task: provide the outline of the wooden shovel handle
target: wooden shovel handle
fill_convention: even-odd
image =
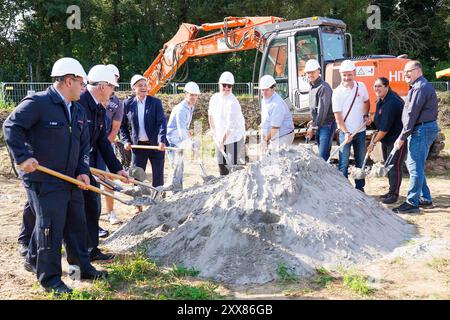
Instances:
[[[162,151],[162,150],[159,149],[159,146],[141,145],[131,145],[131,148],[138,149],[146,149]],[[166,150],[170,150],[177,151],[181,148],[169,147],[165,147]]]
[[[98,193],[102,195],[108,196],[120,201],[122,201],[121,199],[117,197],[113,194],[98,188],[89,184],[88,185],[79,180],[73,178],[43,166],[37,164],[36,169],[40,171],[56,177],[79,186],[84,187],[91,191]]]

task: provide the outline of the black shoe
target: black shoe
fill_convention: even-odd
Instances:
[[[389,196],[385,197],[382,201],[382,203],[387,204],[392,204],[398,201],[398,196],[391,194]]]
[[[99,251],[97,254],[93,255],[90,256],[90,261],[106,261],[113,260],[115,257],[115,255],[110,253],[106,254]]]
[[[24,265],[24,269],[29,272],[32,273],[36,274],[36,267],[31,264],[31,263],[26,260],[25,259]]]
[[[23,243],[19,243],[19,252],[20,256],[25,257],[28,253],[28,245],[27,245]]]
[[[379,197],[380,199],[384,199],[391,195],[389,192],[385,194],[384,194]]]
[[[73,290],[72,289],[68,287],[61,281],[61,282],[54,286],[50,287],[44,287],[45,291],[48,292],[54,292],[52,293],[56,295],[69,294],[73,292]]]
[[[399,206],[392,209],[395,213],[419,213],[420,211],[420,210],[418,206],[414,206],[406,202],[403,203],[403,204]]]
[[[101,228],[102,227],[99,227],[99,231],[98,234],[99,238],[105,238],[109,236],[109,231],[106,230]]]
[[[433,201],[423,200],[420,199],[419,202],[419,207],[430,209],[435,207],[434,206],[432,202]]]
[[[86,272],[82,272],[81,275],[81,279],[95,280],[97,279],[104,278],[108,277],[108,272],[104,270],[99,270],[93,269]]]

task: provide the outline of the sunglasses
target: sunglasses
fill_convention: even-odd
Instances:
[[[223,84],[221,85],[225,88],[232,88],[233,85],[229,84]]]

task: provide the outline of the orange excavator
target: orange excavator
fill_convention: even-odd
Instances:
[[[202,24],[201,26],[183,23],[174,37],[164,44],[157,57],[143,75],[148,79],[149,94],[153,95],[173,79],[177,71],[189,58],[254,49],[262,53],[261,65],[259,67],[259,78],[269,73],[277,80],[277,90],[291,108],[295,122],[298,126],[309,120],[308,92],[309,86],[303,69],[306,61],[312,58],[317,59],[321,65],[322,76],[334,89],[340,82],[339,66],[344,59],[352,59],[357,67],[356,80],[365,83],[370,95],[372,114],[376,105],[376,96],[371,89],[376,78],[383,76],[390,80],[392,89],[402,96],[406,96],[409,87],[403,80],[403,69],[408,59],[387,55],[370,55],[358,57],[353,57],[352,40],[351,34],[346,33],[346,24],[340,20],[322,17],[313,17],[287,21],[278,17],[268,16],[266,17],[226,17],[223,22]],[[219,31],[197,38],[199,32],[210,32],[215,30]]]

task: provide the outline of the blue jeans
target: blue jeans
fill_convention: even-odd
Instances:
[[[353,137],[352,141],[345,146],[342,151],[339,152],[339,172],[340,170],[347,179],[348,177],[348,172],[350,153],[350,147],[353,146],[353,150],[355,162],[355,167],[361,168],[364,160],[366,150],[366,146],[365,142],[366,132],[365,131],[358,133]],[[364,192],[365,179],[355,179],[355,187],[360,190]],[[343,143],[345,139],[345,134],[341,131],[339,134],[339,144]]]
[[[336,130],[336,123],[337,122],[333,121],[332,122],[326,123],[321,126],[317,131],[315,136],[316,142],[319,148],[319,155],[326,161],[327,161],[329,157],[332,144],[333,137]]]
[[[432,200],[430,191],[427,185],[425,174],[425,163],[431,146],[438,134],[438,126],[436,121],[418,125],[414,128],[412,134],[407,138],[408,147],[408,151],[406,163],[410,176],[409,187],[406,201],[413,206],[418,206],[419,202],[419,199],[430,201]]]

